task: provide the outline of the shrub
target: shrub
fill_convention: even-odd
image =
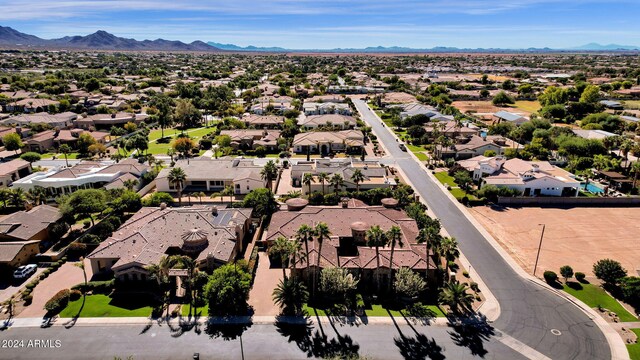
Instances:
[[[565,283],[569,278],[573,277],[574,273],[572,267],[568,265],[567,265],[560,267],[560,272],[561,276],[565,279]]]
[[[469,285],[470,288],[475,292],[480,292],[478,284],[475,282],[471,282]]]
[[[24,295],[23,293],[22,300],[24,301],[24,305],[27,306],[28,306],[32,303],[33,297],[31,294]]]
[[[547,283],[552,284],[557,282],[558,277],[556,273],[552,271],[545,271],[543,275],[544,278]]]
[[[33,281],[29,283],[24,287],[29,290],[33,290],[38,284],[38,281]]]
[[[51,313],[57,313],[64,309],[68,304],[69,299],[70,295],[70,289],[63,289],[57,293],[49,300],[48,300],[44,306],[44,310],[45,310]]]
[[[631,276],[627,277],[624,277],[620,282],[621,289],[624,297],[627,301],[633,302],[637,302],[640,297],[640,277]]]
[[[143,206],[145,206],[150,207],[148,206],[155,207],[160,206],[160,204],[164,202],[168,205],[171,205],[174,201],[172,196],[169,194],[165,192],[154,192],[150,197],[143,200]]]
[[[610,259],[603,259],[596,262],[593,266],[593,271],[597,278],[601,280],[606,284],[611,285],[615,285],[623,278],[627,275],[627,271],[624,269],[620,263],[614,260]]]
[[[91,221],[89,220],[84,220],[83,223],[83,227],[85,228],[89,228],[91,225]]]
[[[27,296],[31,295],[32,291],[31,289],[26,289],[22,291],[22,297],[25,298],[23,297]]]
[[[469,278],[470,276],[468,271],[466,270],[465,269],[462,273],[464,277]]]
[[[82,293],[78,290],[74,290],[76,289],[70,291],[69,299],[70,301],[74,301],[79,299],[82,297]]]
[[[98,244],[100,243],[102,239],[98,236],[93,234],[86,234],[86,235],[82,237],[78,240],[80,243],[87,244]]]
[[[97,293],[106,294],[110,293],[114,287],[114,280],[110,280],[106,281],[92,281],[88,282],[86,286],[82,283],[76,285],[71,288],[73,290],[77,290],[84,293],[89,292]]]
[[[584,282],[586,275],[582,272],[576,272],[575,275],[576,280],[580,282]]]

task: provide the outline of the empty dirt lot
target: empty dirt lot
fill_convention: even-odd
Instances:
[[[546,224],[546,228],[536,276],[541,276],[544,270],[552,270],[558,273],[561,266],[570,265],[576,271],[584,272],[588,277],[592,277],[592,264],[603,258],[611,258],[621,262],[630,275],[637,275],[640,267],[640,208],[573,208],[569,209],[539,208],[505,208],[475,207],[470,210],[474,216],[514,258],[527,272],[532,273],[542,228],[541,224]]]

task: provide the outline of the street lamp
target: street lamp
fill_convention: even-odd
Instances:
[[[534,267],[533,276],[535,276],[537,268],[539,258],[542,244],[543,239],[545,230],[546,224],[539,224],[537,225],[542,225],[542,230],[539,245],[538,249],[535,263]]]

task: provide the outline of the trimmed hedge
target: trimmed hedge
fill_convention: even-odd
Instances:
[[[574,276],[577,281],[579,282],[583,282],[584,281],[586,277],[585,273],[581,272],[576,272]]]
[[[44,305],[44,309],[51,313],[57,313],[63,310],[68,304],[71,291],[68,289],[63,289],[57,293]]]
[[[544,278],[547,283],[552,284],[557,282],[558,277],[556,273],[552,271],[545,271],[543,275]]]
[[[73,290],[77,290],[83,293],[89,292],[96,293],[105,294],[109,294],[113,289],[115,284],[115,280],[109,280],[107,281],[92,281],[88,282],[86,286],[82,283],[76,285],[71,288]]]

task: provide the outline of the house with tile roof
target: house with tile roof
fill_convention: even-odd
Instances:
[[[299,161],[295,164],[291,165],[291,185],[295,187],[300,187],[304,194],[308,193],[310,187],[302,184],[302,179],[305,173],[313,174],[314,179],[311,185],[311,192],[322,192],[324,187],[324,193],[331,193],[334,189],[325,181],[324,185],[318,180],[317,175],[321,173],[325,173],[330,176],[337,174],[341,175],[344,180],[344,189],[349,190],[354,190],[357,188],[351,178],[356,169],[360,170],[364,176],[364,180],[359,185],[361,190],[390,187],[397,185],[393,176],[388,175],[387,169],[378,162],[369,160],[363,161],[353,158],[345,159],[316,159],[309,161]]]
[[[313,115],[300,118],[298,122],[301,128],[309,130],[312,129],[316,129],[320,127],[331,127],[340,129],[344,130],[353,128],[357,125],[357,121],[354,117],[337,113],[326,113],[321,115]]]
[[[237,150],[237,149],[246,150],[251,149],[255,150],[257,147],[262,146],[268,151],[272,152],[278,150],[278,140],[280,137],[281,132],[278,130],[273,130],[241,129],[236,129],[234,130],[224,130],[220,132],[220,135],[228,135],[231,139],[231,147]]]
[[[8,162],[0,162],[0,188],[6,188],[14,182],[19,180],[27,176],[32,172],[31,163],[19,158],[8,161]]]
[[[174,166],[182,168],[186,175],[186,179],[183,192],[210,191],[221,191],[227,186],[232,186],[236,195],[244,195],[256,189],[265,187],[266,182],[262,178],[261,174],[262,166],[255,165],[252,159],[225,159],[196,158],[187,160],[178,160]],[[178,191],[175,185],[169,182],[168,178],[171,168],[163,168],[156,178],[156,186],[158,191],[174,193]]]
[[[419,230],[415,221],[402,210],[380,206],[367,206],[360,202],[350,201],[346,207],[342,206],[335,207],[327,206],[308,206],[289,211],[279,211],[273,214],[268,228],[262,238],[265,243],[270,244],[279,237],[294,238],[297,230],[303,224],[314,226],[321,222],[326,223],[331,233],[330,238],[323,241],[321,248],[316,238],[308,242],[309,259],[299,259],[294,268],[304,277],[313,274],[320,257],[320,269],[330,267],[342,267],[360,278],[361,283],[366,284],[375,281],[378,260],[381,266],[381,280],[386,284],[389,268],[395,269],[406,267],[423,274],[429,269],[429,276],[434,276],[436,268],[432,252],[427,256],[425,244],[418,244],[415,240]],[[401,228],[403,247],[396,246],[392,263],[390,264],[391,247],[379,248],[379,259],[376,258],[376,252],[374,248],[366,246],[366,233],[373,225],[377,225],[387,232],[393,225]]]
[[[342,131],[313,131],[302,133],[295,135],[292,145],[294,152],[299,154],[316,153],[327,154],[331,152],[340,152],[361,153],[364,143],[364,134],[358,130],[344,130]]]
[[[248,128],[263,129],[277,129],[281,128],[285,121],[284,116],[266,115],[262,116],[253,114],[244,114],[240,120],[245,123]]]
[[[119,281],[143,281],[149,278],[148,266],[159,263],[163,256],[178,255],[186,255],[195,260],[199,269],[208,271],[234,260],[242,249],[242,244],[250,224],[252,209],[241,208],[227,209],[205,206],[174,208],[162,206],[152,208],[148,207],[140,210],[103,242],[88,256],[93,274],[113,274]]]

